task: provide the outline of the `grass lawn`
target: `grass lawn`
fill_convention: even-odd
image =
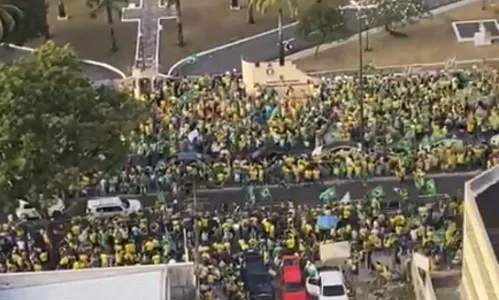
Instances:
[[[162,70],[167,69],[177,61],[187,56],[245,37],[265,31],[276,27],[277,23],[276,10],[269,11],[266,15],[261,15],[255,12],[256,24],[251,25],[247,24],[246,0],[240,0],[241,11],[233,11],[229,10],[230,0],[181,0],[186,47],[180,48],[176,45],[176,29],[174,20],[163,21],[163,30],[161,35],[160,60]],[[91,19],[84,0],[64,0],[70,19],[66,21],[57,21],[57,0],[47,0],[49,5],[49,13],[48,18],[51,33],[55,42],[61,44],[70,43],[79,57],[106,62],[115,66],[127,73],[131,71],[130,67],[133,63],[137,25],[133,23],[123,23],[115,15],[115,33],[120,51],[114,54],[110,52],[109,30],[106,20],[105,14],[98,15],[96,19]],[[301,12],[315,0],[299,0]],[[333,3],[342,3],[344,0],[322,0]],[[43,41],[34,41],[30,46],[34,46]],[[285,22],[291,22],[290,18],[286,18]]]
[[[452,27],[452,22],[462,20],[497,19],[499,14],[494,7],[490,7],[486,11],[482,11],[479,3],[456,9],[434,17],[403,29],[404,33],[408,34],[408,38],[395,38],[383,32],[370,36],[369,41],[373,52],[364,52],[364,58],[366,62],[372,61],[378,66],[405,65],[423,63],[442,62],[454,56],[459,60],[490,58],[499,57],[499,43],[494,43],[493,45],[476,48],[473,42],[458,42]],[[318,71],[358,68],[358,42],[355,41],[321,52],[317,58],[313,56],[300,59],[296,61],[299,68],[305,71]]]

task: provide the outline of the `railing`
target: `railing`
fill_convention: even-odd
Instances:
[[[434,288],[432,283],[429,266],[429,258],[418,253],[414,253],[412,257],[412,261],[410,270],[411,276],[411,280],[416,298],[418,300],[437,300]]]

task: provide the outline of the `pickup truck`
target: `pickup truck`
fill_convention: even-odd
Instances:
[[[243,253],[241,269],[241,277],[246,290],[247,299],[252,300],[274,300],[274,290],[272,284],[272,280],[268,268],[264,265],[263,260],[258,252],[250,250]]]

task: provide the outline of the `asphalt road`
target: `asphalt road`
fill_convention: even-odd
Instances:
[[[243,58],[248,61],[255,62],[259,62],[271,60],[278,57],[278,45],[277,47],[278,35],[277,30],[274,31],[243,43],[215,51],[198,57],[196,63],[180,65],[175,71],[173,75],[187,76],[191,75],[220,74],[233,69],[240,70],[240,59]],[[307,42],[296,35],[296,26],[294,25],[283,30],[284,40],[290,41],[291,48],[285,52],[288,55],[313,47],[313,43]],[[347,11],[345,15],[347,25],[353,33],[358,31],[358,23],[355,11]],[[460,0],[426,0],[429,8],[432,9],[459,1]],[[346,5],[348,1],[344,0]]]
[[[199,56],[195,64],[187,64],[180,66],[177,70],[177,75],[191,75],[220,74],[235,69],[240,70],[241,58],[249,62],[267,61],[278,57],[278,33],[276,29],[275,31],[255,39],[250,40],[234,46],[216,51],[203,56]],[[295,39],[289,43],[293,47],[285,52],[288,55],[295,53],[314,46],[313,44],[302,40],[295,35],[296,26],[294,25],[283,29],[283,40]]]
[[[390,177],[385,178],[376,178],[364,184],[363,182],[351,180],[346,180],[342,181],[338,180],[328,182],[322,185],[318,184],[312,185],[297,185],[288,187],[278,186],[269,186],[272,197],[272,201],[259,202],[259,205],[265,205],[278,204],[283,201],[287,201],[292,200],[299,204],[315,205],[319,203],[319,195],[331,185],[335,184],[338,197],[342,197],[345,193],[350,192],[351,199],[362,199],[366,193],[379,185],[382,185],[386,194],[388,200],[398,201],[398,196],[393,190],[395,187],[407,189],[411,198],[417,198],[419,194],[411,178],[401,183],[396,178]],[[197,192],[198,205],[200,210],[211,210],[221,207],[222,203],[229,204],[233,203],[243,206],[246,202],[246,193],[240,188],[235,188],[215,189],[210,190],[202,189]],[[464,183],[478,173],[468,172],[467,173],[437,174],[428,176],[434,178],[436,182],[438,192],[442,194],[447,194],[454,196],[462,197],[464,192]],[[140,199],[144,207],[150,206],[154,206],[156,201],[156,195],[124,195],[128,198]],[[86,201],[81,201],[71,209],[71,215],[84,215],[85,211]],[[192,195],[185,200],[179,199],[180,203],[187,204],[192,203]]]

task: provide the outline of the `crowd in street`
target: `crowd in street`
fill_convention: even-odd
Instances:
[[[197,174],[209,188],[240,184],[245,180],[264,183],[287,183],[338,178],[366,178],[374,176],[407,176],[419,169],[427,173],[468,170],[488,167],[498,162],[496,145],[489,142],[490,138],[499,127],[499,109],[494,95],[497,91],[498,76],[496,71],[473,69],[468,71],[431,73],[407,76],[399,75],[376,75],[365,78],[363,149],[359,150],[354,142],[360,142],[358,79],[349,77],[323,78],[320,84],[310,85],[308,96],[297,95],[291,90],[284,96],[279,96],[274,89],[260,88],[254,96],[246,95],[241,79],[234,74],[155,82],[155,90],[140,99],[154,104],[151,115],[129,138],[132,146],[128,162],[120,174],[108,174],[98,185],[97,191],[101,194],[117,193],[126,194],[153,193],[158,191],[175,192],[186,175]],[[322,146],[320,156],[313,150]],[[192,151],[202,155],[196,158]]]
[[[193,176],[214,187],[252,183],[273,183],[314,182],[334,178],[366,179],[376,176],[397,176],[402,179],[409,174],[424,178],[426,173],[486,168],[499,163],[499,146],[490,141],[491,133],[499,130],[499,107],[495,97],[499,81],[496,71],[474,69],[452,73],[445,72],[407,76],[391,75],[375,75],[364,79],[364,134],[360,137],[358,79],[346,77],[323,78],[320,84],[310,85],[308,96],[297,95],[290,89],[285,96],[279,96],[273,89],[259,88],[255,96],[246,95],[241,79],[232,73],[219,76],[155,82],[155,90],[139,100],[152,102],[151,116],[129,137],[131,150],[128,162],[120,173],[108,175],[86,193],[109,194],[136,194],[162,191],[174,194],[182,188],[185,178]],[[40,271],[54,269],[76,269],[180,262],[194,259],[195,240],[198,235],[201,267],[198,271],[203,299],[213,299],[213,285],[221,286],[231,300],[245,299],[239,274],[241,253],[249,249],[258,251],[267,265],[273,266],[283,254],[294,253],[303,260],[308,276],[315,276],[320,258],[319,245],[325,242],[349,241],[351,246],[350,256],[344,263],[345,271],[355,276],[362,266],[367,266],[383,281],[390,281],[394,272],[404,270],[405,258],[415,251],[429,255],[434,269],[458,266],[461,262],[461,229],[462,201],[454,198],[439,198],[426,204],[401,196],[399,211],[383,211],[384,195],[369,196],[363,202],[331,201],[313,206],[300,205],[298,199],[266,207],[250,204],[245,207],[224,205],[197,215],[186,214],[182,202],[148,208],[124,218],[75,217],[54,237],[44,231],[27,227],[11,220],[0,227],[0,272]],[[335,214],[340,221],[330,228],[319,228],[318,217]],[[376,254],[381,252],[393,256],[393,264],[389,265],[375,261]]]
[[[320,259],[319,244],[325,242],[349,241],[351,245],[351,255],[344,263],[345,271],[354,276],[362,266],[367,266],[385,282],[390,281],[393,273],[402,274],[411,252],[418,251],[431,257],[432,268],[437,269],[458,266],[461,260],[461,227],[462,202],[457,199],[439,198],[427,203],[419,203],[410,199],[401,201],[400,210],[388,212],[383,209],[383,196],[369,196],[362,202],[341,201],[315,206],[305,206],[290,202],[284,202],[268,207],[251,206],[237,207],[226,205],[198,214],[199,235],[195,234],[193,217],[179,214],[185,209],[176,204],[148,209],[127,218],[96,219],[92,218],[74,218],[59,239],[53,246],[57,249],[59,261],[54,262],[43,231],[28,231],[12,222],[3,225],[0,232],[0,271],[7,272],[40,271],[50,269],[52,265],[59,269],[77,269],[181,262],[188,259],[193,260],[194,238],[198,236],[201,267],[199,271],[201,289],[204,299],[213,299],[212,289],[215,285],[222,286],[230,299],[245,299],[242,284],[239,278],[240,258],[243,251],[250,249],[258,251],[267,265],[272,267],[285,254],[295,254],[303,260],[304,272],[310,276],[317,276],[317,263]],[[319,216],[334,215],[339,219],[338,223],[327,228],[321,227],[317,221]],[[391,265],[374,261],[377,253],[392,255],[393,261]]]

